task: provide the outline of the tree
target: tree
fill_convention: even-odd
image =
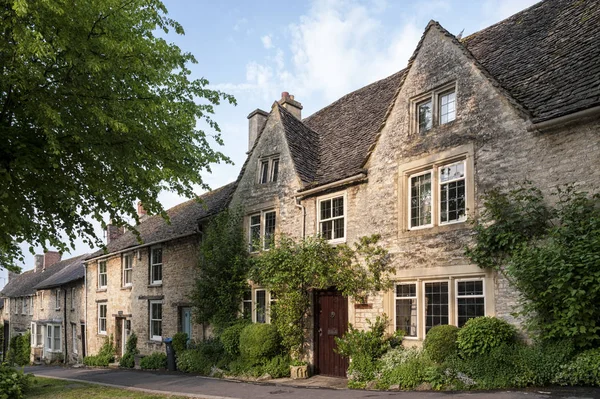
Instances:
[[[228,209],[213,217],[204,230],[202,241],[200,248],[199,273],[192,297],[197,321],[203,324],[211,324],[216,330],[221,330],[234,322],[238,317],[243,295],[248,288],[248,274],[250,263],[247,244],[242,224],[243,216],[240,209]]]
[[[16,270],[14,260],[23,258],[17,244],[23,242],[66,251],[78,236],[91,245],[102,245],[101,239],[94,234],[93,220],[105,226],[103,215],[107,214],[116,225],[126,225],[126,218],[138,219],[134,206],[136,200],[141,200],[149,213],[167,215],[156,197],[162,189],[193,197],[193,185],[205,186],[200,172],[209,171],[211,164],[230,160],[211,148],[211,140],[222,146],[219,127],[213,120],[214,106],[223,101],[236,103],[232,96],[207,88],[207,79],[191,79],[189,65],[196,62],[195,57],[158,36],[157,32],[184,34],[183,27],[166,16],[167,10],[160,0],[89,0],[77,3],[66,0],[6,0],[0,9],[0,267]],[[216,132],[212,137],[196,126],[200,122]],[[66,232],[69,243],[60,242],[60,232]]]

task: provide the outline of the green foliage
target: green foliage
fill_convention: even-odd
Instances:
[[[464,357],[470,357],[487,353],[492,349],[505,344],[509,344],[514,342],[516,338],[516,330],[511,324],[501,319],[493,317],[479,317],[468,320],[465,324],[458,332],[457,337],[457,343],[460,354]]]
[[[119,366],[123,368],[134,368],[135,364],[135,355],[139,354],[139,350],[137,348],[137,336],[135,333],[131,333],[126,343],[126,347],[125,352],[119,362]]]
[[[7,363],[10,365],[24,366],[30,364],[31,339],[31,335],[29,331],[22,335],[13,336],[9,342],[9,347],[7,355]]]
[[[264,367],[264,373],[269,374],[273,378],[277,378],[290,377],[290,367],[291,363],[289,355],[278,355],[273,358],[266,363]]]
[[[455,326],[449,325],[440,325],[431,328],[427,334],[423,344],[423,348],[428,357],[433,361],[437,363],[441,363],[449,357],[456,354],[458,352],[457,337],[459,329]]]
[[[246,361],[253,364],[261,364],[271,359],[280,354],[282,349],[281,342],[281,338],[275,326],[271,324],[264,324],[256,323],[245,326],[239,337],[239,349],[241,357]]]
[[[596,348],[585,351],[578,355],[572,362],[563,365],[560,372],[556,374],[555,382],[562,385],[577,385],[600,386],[600,348]]]
[[[568,187],[556,191],[556,206],[546,207],[539,189],[523,188],[506,193],[494,192],[487,196],[485,203],[486,209],[476,227],[475,246],[467,250],[467,256],[482,267],[492,267],[503,272],[520,293],[522,312],[531,333],[550,342],[558,340],[572,340],[578,347],[587,348],[597,346],[600,342],[600,285],[600,195],[589,196]]]
[[[186,333],[182,332],[177,332],[179,333],[174,334],[172,338],[172,346],[175,353],[177,355],[187,349],[188,343],[188,337]]]
[[[277,294],[278,299],[273,310],[276,316],[273,321],[282,337],[284,346],[292,355],[294,359],[302,360],[304,355],[304,342],[305,332],[308,326],[311,303],[311,290],[328,288],[334,286],[344,294],[362,300],[370,293],[389,287],[390,258],[386,250],[376,245],[380,236],[361,237],[353,248],[345,245],[332,246],[321,237],[309,237],[297,242],[288,237],[281,237],[273,248],[255,258],[250,277],[255,282]]]
[[[223,361],[227,361],[223,347],[220,341],[216,339],[211,339],[201,343],[192,349],[185,350],[177,354],[177,366],[178,370],[189,373],[195,373],[203,375],[209,375],[213,367],[220,365]]]
[[[159,352],[155,352],[150,355],[143,357],[141,360],[140,365],[142,369],[156,370],[159,369],[167,369],[167,357],[165,353]]]
[[[104,342],[97,355],[87,356],[83,359],[83,363],[87,366],[98,367],[108,367],[108,365],[114,361],[116,351],[114,346],[112,333],[110,336],[106,338]]]
[[[403,348],[399,347],[392,350],[381,359],[381,378],[377,383],[377,387],[386,389],[393,385],[398,385],[400,389],[413,389],[423,383],[427,382],[431,384],[434,389],[441,389],[444,378],[440,370],[428,356],[423,351],[416,348]]]
[[[244,293],[248,288],[247,282],[249,266],[249,257],[245,234],[243,228],[243,213],[238,209],[229,209],[213,217],[204,230],[203,238],[200,249],[199,274],[192,297],[196,314],[196,320],[200,323],[209,323],[217,333],[233,323],[238,316],[240,304]]]
[[[14,259],[23,259],[17,243],[26,242],[44,247],[52,246],[65,253],[79,236],[89,245],[103,246],[102,239],[95,234],[93,222],[102,222],[106,215],[118,225],[126,225],[129,218],[139,222],[134,203],[140,199],[149,213],[166,215],[158,198],[160,192],[164,189],[192,198],[195,185],[206,187],[201,176],[215,163],[230,160],[211,148],[211,143],[222,144],[219,127],[212,119],[216,105],[224,101],[235,103],[234,97],[209,89],[207,79],[190,79],[190,64],[196,63],[194,56],[161,37],[161,32],[184,33],[182,26],[167,16],[167,11],[161,0],[89,0],[75,7],[72,3],[43,0],[9,0],[3,3],[0,25],[0,67],[3,72],[0,84],[0,192],[0,226],[0,265],[14,270]]]
[[[245,319],[241,319],[223,331],[219,338],[223,345],[225,352],[232,357],[238,357],[240,354],[239,346],[240,342],[240,337],[242,330],[251,323]]]
[[[17,370],[6,365],[0,363],[0,399],[23,399],[24,395],[31,386],[33,376],[30,374],[24,374],[21,370]]]

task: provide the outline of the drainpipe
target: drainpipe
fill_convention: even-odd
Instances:
[[[294,205],[302,210],[303,221],[302,219],[302,239],[306,238],[305,237],[306,211],[305,206],[301,204],[301,201],[299,197],[297,197],[295,199],[296,201]]]
[[[64,358],[63,362],[64,364],[68,364],[68,348],[67,321],[67,289],[63,289],[64,293],[64,308],[63,312],[64,340]]]

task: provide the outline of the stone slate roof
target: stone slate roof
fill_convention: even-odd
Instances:
[[[44,271],[36,272],[32,270],[27,271],[13,277],[11,279],[0,293],[0,296],[7,297],[19,297],[32,295],[36,293],[36,287],[47,279],[51,278],[73,263],[75,262],[79,262],[88,255],[83,255],[74,258],[70,258],[62,260],[46,268]]]
[[[200,202],[194,199],[185,202],[167,210],[170,220],[170,225],[159,215],[149,217],[144,220],[137,226],[142,242],[141,244],[134,233],[130,231],[126,231],[122,236],[114,240],[107,245],[107,252],[100,250],[92,254],[91,257],[95,257],[100,256],[106,253],[111,253],[148,243],[163,241],[198,232],[198,221],[204,218],[209,217],[223,210],[228,204],[237,183],[231,183],[199,196]]]
[[[38,290],[43,289],[48,289],[70,283],[75,281],[84,279],[85,274],[84,261],[91,255],[85,254],[77,257],[71,258],[64,261],[69,263],[56,273],[35,286],[34,288]]]
[[[463,39],[462,43],[499,83],[519,102],[530,112],[534,123],[551,119],[599,105],[600,99],[600,0],[577,1],[569,0],[546,0],[518,13],[507,19]]]

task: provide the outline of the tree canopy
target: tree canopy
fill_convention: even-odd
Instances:
[[[196,63],[196,59],[159,35],[170,32],[184,34],[182,26],[168,17],[166,7],[158,0],[5,0],[0,9],[0,266],[14,270],[15,259],[23,259],[18,244],[23,242],[66,251],[79,236],[88,244],[102,245],[101,239],[94,234],[93,220],[105,227],[103,216],[107,214],[116,225],[125,225],[128,218],[139,221],[133,203],[140,199],[149,213],[167,215],[156,197],[164,189],[188,197],[193,197],[193,185],[206,186],[201,176],[212,164],[230,160],[210,146],[222,143],[219,127],[212,118],[214,107],[222,101],[236,103],[232,96],[208,88],[206,79],[192,79],[189,64]],[[199,123],[215,131],[210,135],[198,127]],[[60,233],[65,231],[70,243],[61,242]]]

